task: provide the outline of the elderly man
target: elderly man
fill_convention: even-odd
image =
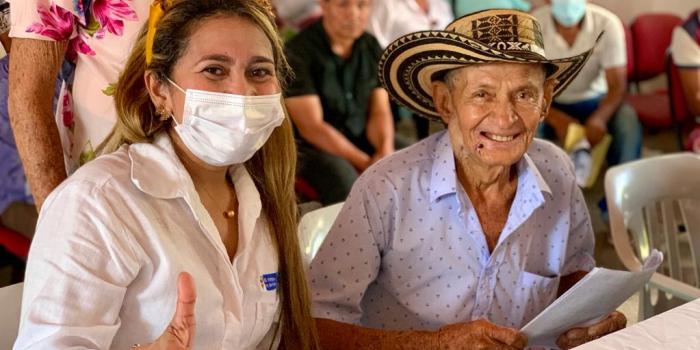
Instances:
[[[552,98],[562,90],[580,70],[591,52],[551,62],[544,58],[539,25],[533,17],[515,10],[490,10],[457,19],[443,31],[415,33],[399,38],[383,53],[379,75],[393,98],[420,114],[442,120],[448,128],[376,164],[359,178],[329,234],[309,268],[313,310],[324,346],[335,349],[436,349],[522,349],[528,342],[518,330],[593,268],[593,232],[581,191],[577,188],[572,167],[566,155],[553,144],[532,138],[538,124],[546,115]],[[624,315],[616,313],[587,329],[574,329],[558,337],[559,346],[569,348],[625,326]]]
[[[285,103],[299,136],[299,173],[318,193],[322,204],[330,204],[345,200],[357,176],[371,164],[394,151],[394,129],[388,94],[380,85],[377,76],[377,63],[382,51],[376,38],[365,32],[372,4],[370,0],[319,0],[323,17],[293,38],[286,46],[286,52],[295,76],[286,89]]]

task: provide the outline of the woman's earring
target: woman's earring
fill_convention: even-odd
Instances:
[[[170,115],[169,114],[164,107],[158,107],[157,111],[156,112],[159,117],[159,118],[161,121],[165,121],[169,119]]]

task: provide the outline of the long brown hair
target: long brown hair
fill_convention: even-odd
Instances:
[[[158,24],[153,43],[151,64],[146,64],[145,51],[147,27],[142,30],[117,84],[114,97],[118,118],[116,125],[107,139],[98,150],[102,153],[112,152],[124,144],[151,142],[155,135],[171,127],[170,121],[164,121],[159,118],[144,83],[144,74],[148,69],[163,83],[170,74],[175,64],[187,47],[188,39],[199,23],[215,15],[231,15],[246,19],[261,29],[271,42],[276,66],[278,80],[282,83],[291,72],[283,53],[283,47],[269,10],[261,0],[181,0],[168,7]],[[318,343],[315,326],[310,314],[309,295],[302,264],[296,230],[297,226],[296,198],[293,186],[296,168],[296,150],[291,123],[287,117],[279,128],[275,129],[266,143],[245,165],[259,191],[273,241],[277,249],[279,265],[279,292],[282,306],[281,321],[281,344],[288,349],[318,349]]]

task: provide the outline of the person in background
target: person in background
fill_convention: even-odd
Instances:
[[[285,24],[297,29],[302,29],[308,25],[310,21],[320,16],[322,13],[317,0],[274,0],[273,4],[279,16]]]
[[[470,13],[476,12],[488,9],[514,9],[527,12],[531,10],[531,3],[527,0],[451,0],[456,17],[460,17]]]
[[[69,174],[94,157],[97,145],[101,143],[114,125],[116,118],[113,100],[114,86],[138,31],[146,21],[152,0],[75,1],[71,0],[24,0],[12,2],[11,20],[12,54],[14,58],[10,63],[9,90],[9,112],[16,143],[37,208],[41,208],[45,198]],[[56,77],[61,69],[64,81],[56,108],[52,108],[53,88]]]
[[[28,260],[19,332],[14,349],[243,349],[312,349],[317,349],[297,235],[294,179],[296,154],[292,126],[285,114],[280,85],[289,71],[269,3],[259,0],[177,0],[152,7],[147,27],[139,33],[114,91],[115,105],[119,118],[107,141],[99,147],[104,154],[79,169],[50,194],[43,207]]]
[[[585,0],[550,0],[548,4],[536,9],[533,14],[541,24],[547,59],[556,59],[581,53],[594,44],[599,36],[603,33],[599,43],[581,72],[563,93],[555,99],[543,126],[540,131],[540,136],[564,141],[570,123],[581,123],[585,128],[586,138],[591,147],[597,145],[608,132],[612,135],[612,143],[607,155],[608,166],[615,165],[640,158],[642,139],[642,129],[634,110],[624,102],[627,85],[626,67],[627,63],[625,34],[623,25],[619,18],[609,11]]]
[[[685,22],[674,30],[670,49],[673,61],[678,66],[681,83],[686,102],[691,115],[695,116],[696,123],[700,123],[700,9],[693,12]],[[691,132],[689,139],[689,148],[700,154],[700,126],[696,126],[695,130]]]
[[[594,267],[594,235],[582,192],[576,185],[572,166],[564,152],[550,142],[533,138],[538,124],[546,115],[551,101],[577,75],[590,51],[553,62],[545,58],[539,26],[533,16],[514,10],[488,10],[457,19],[444,30],[405,36],[385,51],[380,62],[380,78],[392,97],[416,112],[445,123],[447,128],[373,165],[358,180],[308,270],[313,312],[323,345],[335,349],[521,349],[528,345],[526,338],[519,330]],[[557,340],[559,347],[568,349],[624,327],[625,316],[616,312],[597,324],[564,332]]]
[[[299,33],[286,44],[286,52],[295,76],[287,86],[285,102],[299,137],[299,175],[315,189],[324,205],[344,201],[357,176],[373,163],[393,152],[395,148],[393,119],[387,93],[379,84],[377,76],[377,64],[382,48],[373,36],[365,32],[372,7],[372,0],[319,0],[323,15],[321,19]]]
[[[450,5],[444,0],[385,0],[381,1],[374,1],[369,21],[368,30],[379,42],[382,48],[386,48],[390,43],[399,37],[409,33],[418,31],[442,29],[453,20],[453,14]],[[429,135],[429,124],[428,120],[417,115],[412,115],[418,139],[423,139]]]
[[[452,9],[445,0],[385,0],[383,1],[374,1],[369,20],[367,31],[377,39],[382,48],[385,48],[394,40],[408,33],[427,30],[440,30],[446,27],[453,19]]]

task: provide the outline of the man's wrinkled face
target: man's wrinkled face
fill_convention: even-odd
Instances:
[[[475,162],[487,166],[509,166],[518,162],[527,150],[536,131],[537,125],[545,117],[552,95],[553,81],[545,80],[545,72],[541,65],[535,64],[505,63],[473,64],[448,72],[444,82],[433,82],[433,95],[436,107],[443,120],[447,124],[456,158],[460,161]]]

